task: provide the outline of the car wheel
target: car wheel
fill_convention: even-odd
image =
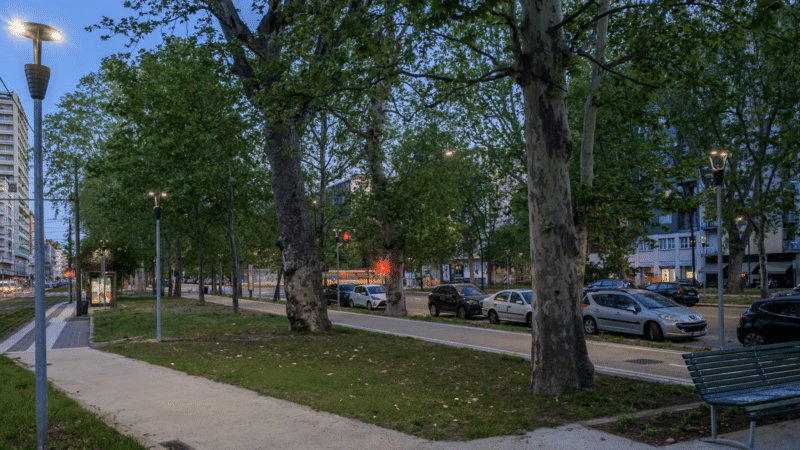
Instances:
[[[743,340],[743,345],[747,347],[751,346],[760,345],[765,345],[766,341],[763,336],[757,332],[752,331],[746,333]]]
[[[367,309],[371,311],[373,309],[371,301],[367,301],[366,305]]]
[[[436,317],[440,316],[439,315],[439,310],[434,302],[429,305],[429,309],[431,316]]]
[[[584,331],[586,335],[593,335],[598,333],[598,329],[596,321],[591,317],[585,317],[583,320],[584,327]]]
[[[528,327],[532,327],[532,313],[528,313],[526,316],[526,324]]]
[[[457,318],[462,319],[466,319],[467,315],[466,313],[466,309],[462,306],[459,306],[456,313]]]
[[[349,302],[349,307],[351,308],[355,308],[355,305],[353,300],[351,299]]]
[[[489,322],[493,324],[499,324],[500,322],[499,318],[495,310],[490,310],[487,315],[488,317]]]
[[[647,336],[649,340],[658,342],[663,341],[663,333],[660,326],[654,322],[650,322],[647,327]]]

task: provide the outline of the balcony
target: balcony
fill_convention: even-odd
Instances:
[[[715,246],[704,246],[706,247],[702,247],[700,251],[702,256],[703,255],[717,255],[717,247]]]
[[[701,226],[703,230],[716,230],[717,228],[717,221],[701,221]]]
[[[800,253],[800,241],[783,241],[783,250],[784,252],[795,253]]]

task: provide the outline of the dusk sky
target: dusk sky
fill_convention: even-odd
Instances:
[[[9,90],[18,94],[31,126],[29,143],[33,145],[33,101],[30,97],[24,71],[24,64],[33,63],[33,49],[32,40],[14,36],[8,30],[8,22],[15,18],[30,22],[37,22],[57,28],[66,36],[61,43],[43,42],[42,64],[51,68],[51,75],[46,96],[43,102],[43,115],[54,112],[59,99],[76,88],[82,76],[97,71],[103,58],[118,53],[131,51],[124,46],[129,41],[123,36],[118,36],[105,41],[100,40],[101,31],[86,32],[85,27],[101,22],[103,15],[117,19],[133,15],[132,11],[123,7],[124,0],[5,0],[0,8],[0,17],[3,26],[0,35],[0,77],[5,85],[0,84],[0,90]],[[45,237],[61,242],[66,242],[67,225],[61,218],[57,219],[49,205],[45,201]],[[138,48],[154,48],[161,40],[160,35],[151,37],[141,43]],[[33,197],[33,158],[31,158],[30,192]]]

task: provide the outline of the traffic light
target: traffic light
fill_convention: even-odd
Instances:
[[[350,237],[349,233],[345,232],[344,234],[343,232],[341,239],[342,243],[346,243],[349,242],[350,238]]]

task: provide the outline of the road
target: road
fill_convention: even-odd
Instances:
[[[681,345],[691,348],[703,349],[708,347],[713,348],[719,348],[719,332],[717,308],[710,306],[693,306],[692,309],[702,314],[708,323],[708,331],[706,335],[695,339],[680,342]],[[745,312],[746,307],[735,305],[726,305],[724,310],[725,322],[725,348],[741,346],[736,337],[736,328],[741,314]],[[406,290],[406,307],[409,315],[420,315],[425,316],[429,315],[427,303],[428,292],[420,292],[413,290]],[[261,292],[261,298],[272,298],[274,288],[264,287]],[[467,320],[478,322],[486,322],[486,317],[473,317]],[[442,313],[442,317],[454,317],[454,314]],[[258,297],[258,290],[254,290],[254,297]],[[194,286],[195,291],[197,285],[189,285],[189,291]],[[226,293],[230,293],[230,287],[226,286]],[[284,298],[283,290],[280,297]]]

